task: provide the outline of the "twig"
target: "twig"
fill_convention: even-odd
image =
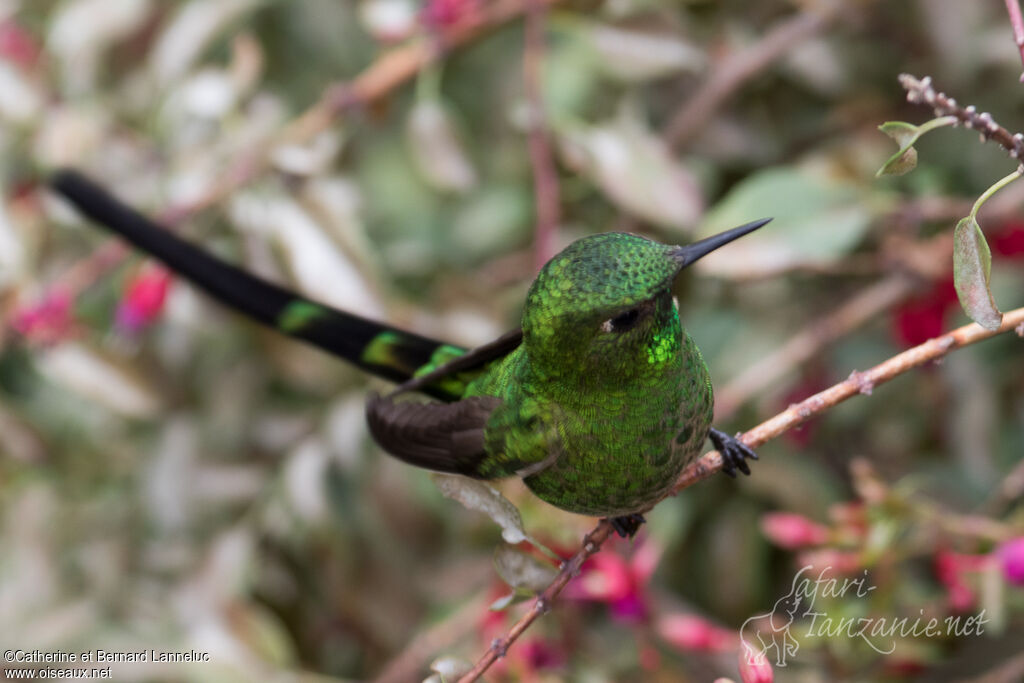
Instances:
[[[1024,63],[1024,17],[1022,17],[1019,0],[1005,0],[1006,5],[1014,35],[1014,40],[1020,54],[1023,65]],[[1021,74],[1020,81],[1024,83],[1024,73]]]
[[[559,193],[558,180],[550,147],[542,94],[542,61],[544,50],[544,30],[545,8],[541,0],[526,0],[528,5],[525,27],[523,66],[524,87],[528,106],[528,145],[534,180],[536,213],[534,256],[535,269],[539,270],[555,253],[555,239],[559,218]]]
[[[672,117],[664,130],[664,137],[670,146],[676,147],[686,142],[696,134],[733,93],[749,80],[768,67],[795,46],[825,29],[837,18],[844,3],[831,1],[816,3],[817,7],[777,23],[756,43],[729,56],[712,70],[704,84]]]
[[[964,326],[905,351],[863,372],[854,371],[849,378],[794,405],[739,436],[747,446],[757,447],[814,416],[858,394],[870,395],[874,388],[912,369],[941,358],[953,350],[1014,330],[1024,338],[1024,307],[1005,312],[1002,324],[997,330],[987,330],[974,323]],[[459,679],[459,683],[471,683],[479,678],[514,642],[536,619],[549,610],[553,601],[589,557],[596,553],[612,532],[610,523],[603,519],[584,539],[582,548],[564,564],[556,577],[505,636],[495,640],[470,672]],[[687,467],[677,479],[669,495],[674,495],[719,471],[724,463],[718,451],[711,451]]]
[[[497,659],[504,656],[508,649],[533,622],[548,611],[554,600],[577,573],[587,559],[596,553],[613,532],[610,522],[602,519],[595,528],[584,537],[581,549],[565,562],[551,584],[535,599],[530,608],[512,627],[505,636],[494,640],[488,649],[469,672],[459,679],[458,683],[470,683],[477,680]]]
[[[1007,150],[1009,156],[1020,163],[1024,154],[1024,134],[1019,133],[1013,134],[994,121],[990,113],[984,112],[979,114],[974,106],[961,107],[955,99],[935,90],[930,77],[919,79],[909,74],[901,74],[898,79],[901,85],[907,92],[907,100],[912,103],[925,105],[931,107],[937,117],[953,116],[967,128],[978,131],[983,140],[993,140]]]
[[[765,356],[735,377],[716,394],[716,418],[720,419],[732,413],[745,402],[782,378],[793,368],[802,364],[817,354],[821,348],[875,317],[879,313],[907,297],[913,291],[914,285],[912,278],[903,273],[896,273],[885,278],[859,292],[826,316],[818,318],[776,350]]]

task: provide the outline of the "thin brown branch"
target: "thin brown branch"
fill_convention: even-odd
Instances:
[[[730,97],[752,78],[769,67],[795,46],[823,31],[838,17],[844,3],[830,1],[814,3],[813,7],[793,17],[778,22],[757,42],[727,57],[711,71],[703,86],[674,114],[665,128],[663,135],[670,146],[676,147],[690,140],[712,117]]]
[[[1017,47],[1023,64],[1024,64],[1024,17],[1022,17],[1019,0],[1005,0],[1006,5],[1014,35],[1014,40]],[[1024,83],[1024,72],[1019,79]]]
[[[506,635],[493,641],[488,649],[471,670],[459,679],[458,683],[470,683],[479,679],[496,660],[504,656],[508,649],[536,619],[548,612],[553,602],[569,582],[579,571],[585,561],[596,553],[613,532],[612,526],[608,520],[601,520],[595,528],[584,537],[581,549],[563,564],[558,574],[549,586],[534,600],[529,609],[512,627]]]
[[[533,174],[536,215],[534,255],[535,270],[539,270],[555,253],[556,235],[559,218],[559,193],[558,180],[550,145],[542,92],[542,65],[544,50],[544,35],[545,7],[541,0],[527,0],[528,8],[525,24],[525,39],[523,59],[523,72],[525,92],[528,106],[528,145]]]
[[[905,351],[863,372],[854,371],[848,379],[793,405],[741,435],[740,439],[749,446],[757,447],[857,394],[870,395],[874,388],[908,371],[939,359],[954,350],[1012,331],[1024,338],[1024,307],[1005,312],[1002,325],[996,330],[987,330],[974,323],[964,326]],[[477,680],[515,641],[532,623],[549,610],[554,600],[588,558],[596,553],[612,532],[610,523],[604,519],[584,539],[582,548],[565,563],[554,580],[541,594],[504,637],[495,640],[470,672],[459,679],[459,683],[470,683]],[[687,467],[679,477],[669,495],[673,495],[707,478],[722,468],[723,462],[718,451],[711,451]]]
[[[996,123],[989,112],[978,113],[974,106],[961,107],[955,99],[935,90],[930,77],[919,79],[909,74],[901,74],[898,79],[901,85],[907,92],[907,101],[931,107],[937,117],[952,116],[967,128],[975,130],[981,135],[983,140],[993,140],[1007,151],[1010,157],[1020,163],[1024,157],[1024,133],[1011,134],[1007,129]]]
[[[1024,324],[1024,307],[1006,313],[1002,324],[997,330],[987,330],[974,323],[962,327],[907,350],[864,372],[853,371],[848,379],[789,407],[784,411],[743,434],[741,438],[748,446],[756,447],[799,425],[808,419],[858,394],[870,395],[874,388],[912,369],[941,358],[953,350],[1011,331]],[[685,470],[674,487],[675,493],[721,469],[722,461],[720,454],[711,451]]]

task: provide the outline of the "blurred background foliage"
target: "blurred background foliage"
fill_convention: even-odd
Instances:
[[[331,304],[469,346],[513,328],[534,269],[534,186],[526,139],[522,19],[514,18],[446,54],[409,84],[353,109],[327,130],[297,145],[267,142],[335,83],[349,80],[397,45],[429,40],[487,10],[492,0],[188,0],[1,0],[0,7],[0,320],[0,644],[20,648],[210,651],[213,663],[114,667],[118,680],[421,680],[441,653],[474,659],[510,622],[485,606],[508,591],[491,564],[501,534],[491,521],[440,496],[427,474],[385,457],[367,438],[363,398],[381,385],[315,351],[250,325],[134,254],[125,258],[40,186],[41,175],[59,164],[81,167],[135,206],[170,220],[176,208],[211,199],[211,209],[188,215],[181,230],[216,253]],[[932,113],[906,104],[896,74],[933,75],[937,86],[1014,130],[1024,130],[1020,65],[1002,2],[927,0],[900,2],[610,0],[556,4],[545,18],[544,101],[559,178],[559,247],[584,234],[625,229],[676,243],[769,214],[774,224],[708,259],[677,286],[685,325],[701,346],[715,378],[720,428],[735,431],[965,319],[952,290],[951,230],[979,193],[1014,167],[1001,150],[962,130],[940,130],[919,143],[920,167],[903,178],[873,178],[894,147],[875,127],[887,119],[926,121]],[[809,560],[856,576],[866,568],[879,591],[830,606],[836,615],[988,614],[993,620],[983,637],[901,639],[887,658],[848,638],[806,638],[779,680],[867,680],[1019,672],[1022,605],[1010,539],[1023,534],[1024,375],[1020,339],[1004,334],[845,404],[761,449],[754,475],[737,483],[718,476],[658,506],[637,543],[616,543],[593,560],[570,593],[501,663],[494,680],[651,681],[736,677],[735,628],[785,595],[796,569]],[[981,212],[993,253],[993,288],[1004,309],[1020,306],[1024,283],[1024,189],[1014,185]],[[507,481],[500,489],[520,506],[531,535],[568,554],[594,522],[554,510]],[[249,160],[269,167],[238,191],[209,198],[210,189]],[[799,27],[775,52],[764,49],[779,26]]]

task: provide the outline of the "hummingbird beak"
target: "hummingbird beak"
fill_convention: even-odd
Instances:
[[[767,224],[773,218],[764,218],[720,233],[688,245],[675,247],[671,254],[673,259],[678,263],[681,269],[693,263],[714,250]]]

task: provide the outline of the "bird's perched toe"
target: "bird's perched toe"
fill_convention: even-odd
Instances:
[[[623,538],[632,538],[637,532],[642,524],[646,521],[642,514],[637,513],[613,518],[609,518],[609,522],[618,535]]]
[[[737,469],[745,475],[750,475],[750,469],[746,459],[758,460],[758,456],[754,451],[736,438],[718,430],[712,428],[709,433],[709,438],[722,456],[724,463],[722,471],[731,477],[735,478]]]

